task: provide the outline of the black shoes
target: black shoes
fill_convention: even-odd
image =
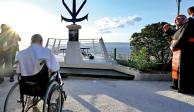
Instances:
[[[169,87],[173,88],[171,89],[178,90],[178,87],[177,87],[173,85]]]
[[[4,78],[2,77],[0,77],[0,85],[4,80]]]
[[[179,93],[186,94],[194,94],[194,89],[182,89],[178,90]]]
[[[10,76],[10,82],[14,82],[14,77],[12,76]]]

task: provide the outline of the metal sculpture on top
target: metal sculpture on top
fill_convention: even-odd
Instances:
[[[62,2],[65,7],[71,16],[73,18],[71,19],[66,18],[61,15],[61,21],[63,21],[63,20],[67,22],[73,22],[74,25],[77,21],[78,22],[82,21],[86,19],[88,20],[88,14],[81,18],[76,18],[77,16],[78,15],[85,4],[87,0],[83,0],[85,1],[81,4],[80,8],[76,11],[76,0],[73,0],[73,3],[72,12],[67,5],[66,6],[65,0],[62,0]]]

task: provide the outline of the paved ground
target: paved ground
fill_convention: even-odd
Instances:
[[[87,79],[69,78],[64,80],[64,88],[68,95],[68,97],[64,104],[63,112],[194,112],[194,95],[187,95],[178,93],[170,88],[171,82],[161,81],[134,81],[118,80],[96,79]],[[10,83],[6,81],[0,85],[0,112],[2,112],[2,108],[5,97],[10,87],[14,83]]]

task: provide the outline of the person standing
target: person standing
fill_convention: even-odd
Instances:
[[[19,36],[16,32],[16,31],[12,29],[9,25],[3,24],[1,26],[2,31],[1,32],[1,38],[2,38],[4,42],[3,43],[3,47],[4,55],[3,53],[4,67],[4,76],[10,76],[10,82],[13,82],[14,80],[13,63],[14,65],[15,60],[15,56],[17,51],[19,51],[19,48],[18,41],[22,41],[21,40]]]
[[[175,88],[177,88],[179,92],[184,93],[194,92],[194,70],[193,72],[194,67],[192,65],[194,62],[194,51],[193,53],[194,45],[194,31],[193,33],[194,25],[194,18],[192,22],[192,20],[188,20],[186,16],[184,15],[178,15],[175,20],[175,24],[179,26],[179,29],[177,30],[172,30],[168,25],[164,25],[163,30],[168,34],[173,34],[172,39],[171,45],[171,49],[173,50],[172,69],[172,77],[174,84]]]
[[[172,46],[171,46],[170,47],[171,51],[172,49],[172,55],[173,53],[172,58],[172,79],[173,85],[171,87],[174,89],[178,89],[178,81],[179,65],[180,49],[173,49]],[[169,35],[171,36],[171,45],[172,45],[172,43],[177,39],[174,36],[175,32],[176,34],[177,29],[173,28],[171,28],[169,24],[165,24],[163,27],[164,32]],[[178,15],[175,19],[175,21],[174,21],[177,26],[177,28],[181,28],[179,27],[183,26],[183,24],[187,22],[187,17],[184,15]]]
[[[4,80],[4,49],[3,44],[5,39],[4,39],[2,35],[4,34],[2,34],[3,30],[2,32],[3,28],[1,26],[0,39],[0,82],[1,84]]]
[[[192,7],[189,7],[187,11],[189,16],[191,16],[190,19],[194,19],[194,6],[190,6]]]

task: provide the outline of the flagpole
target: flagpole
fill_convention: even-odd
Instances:
[[[176,0],[177,4],[178,12],[177,10],[177,15],[181,14],[180,13],[180,4],[181,0]]]
[[[176,0],[177,4],[178,11],[177,12],[177,16],[180,15],[180,4],[181,0]],[[176,29],[178,29],[180,27],[176,25]]]

